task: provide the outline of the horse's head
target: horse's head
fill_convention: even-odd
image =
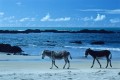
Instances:
[[[42,53],[42,59],[46,58],[44,57],[47,56],[51,58],[51,54],[55,52],[54,51],[46,50],[45,49]]]
[[[89,47],[87,50],[86,48],[85,55],[86,59],[88,55],[90,50],[91,50]]]
[[[46,54],[46,50],[45,49],[42,53],[42,59],[44,59]]]

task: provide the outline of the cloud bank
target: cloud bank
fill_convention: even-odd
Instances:
[[[105,19],[107,17],[105,15],[97,14],[96,18],[93,18],[93,16],[89,17],[85,17],[80,20],[87,21],[101,21]]]
[[[51,18],[50,14],[47,14],[47,15],[43,17],[40,21],[70,21],[71,18],[70,17],[58,18],[55,19]]]
[[[109,14],[120,14],[120,9],[115,9],[111,10],[107,9],[78,9],[79,11],[84,12],[97,12]]]
[[[24,17],[26,18],[22,18],[18,21],[22,22],[27,21],[35,21],[35,18],[34,18]]]
[[[110,22],[113,23],[120,23],[120,19],[118,18],[114,18],[116,19],[110,19]]]
[[[107,17],[104,15],[97,14],[97,17],[93,20],[96,21],[101,21],[105,19]]]

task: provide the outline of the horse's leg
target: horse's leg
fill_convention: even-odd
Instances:
[[[67,60],[65,58],[65,64],[63,68],[64,69],[67,63]]]
[[[98,59],[96,57],[96,59],[99,64],[101,69],[101,65]]]
[[[106,59],[107,57],[107,62],[106,69],[108,66],[109,60],[107,56]]]
[[[107,63],[106,68],[108,67],[109,59],[107,59]]]
[[[110,63],[111,68],[112,67],[111,60],[112,59],[109,59]]]
[[[71,68],[70,67],[70,61],[68,59],[68,68],[67,69]]]
[[[50,69],[54,68],[53,67],[53,65],[54,61],[52,59],[52,65]]]
[[[91,67],[92,68],[94,64],[95,61],[95,57],[93,60],[93,63]]]
[[[57,67],[54,60],[53,64],[54,64],[57,69],[58,67],[58,65]]]

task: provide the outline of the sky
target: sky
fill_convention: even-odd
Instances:
[[[113,27],[117,28],[120,27],[120,0],[0,0],[0,27]]]

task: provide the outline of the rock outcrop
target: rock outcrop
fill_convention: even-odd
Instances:
[[[16,54],[20,54],[24,51],[18,46],[12,46],[9,44],[0,44],[0,52],[10,53],[16,55]]]

